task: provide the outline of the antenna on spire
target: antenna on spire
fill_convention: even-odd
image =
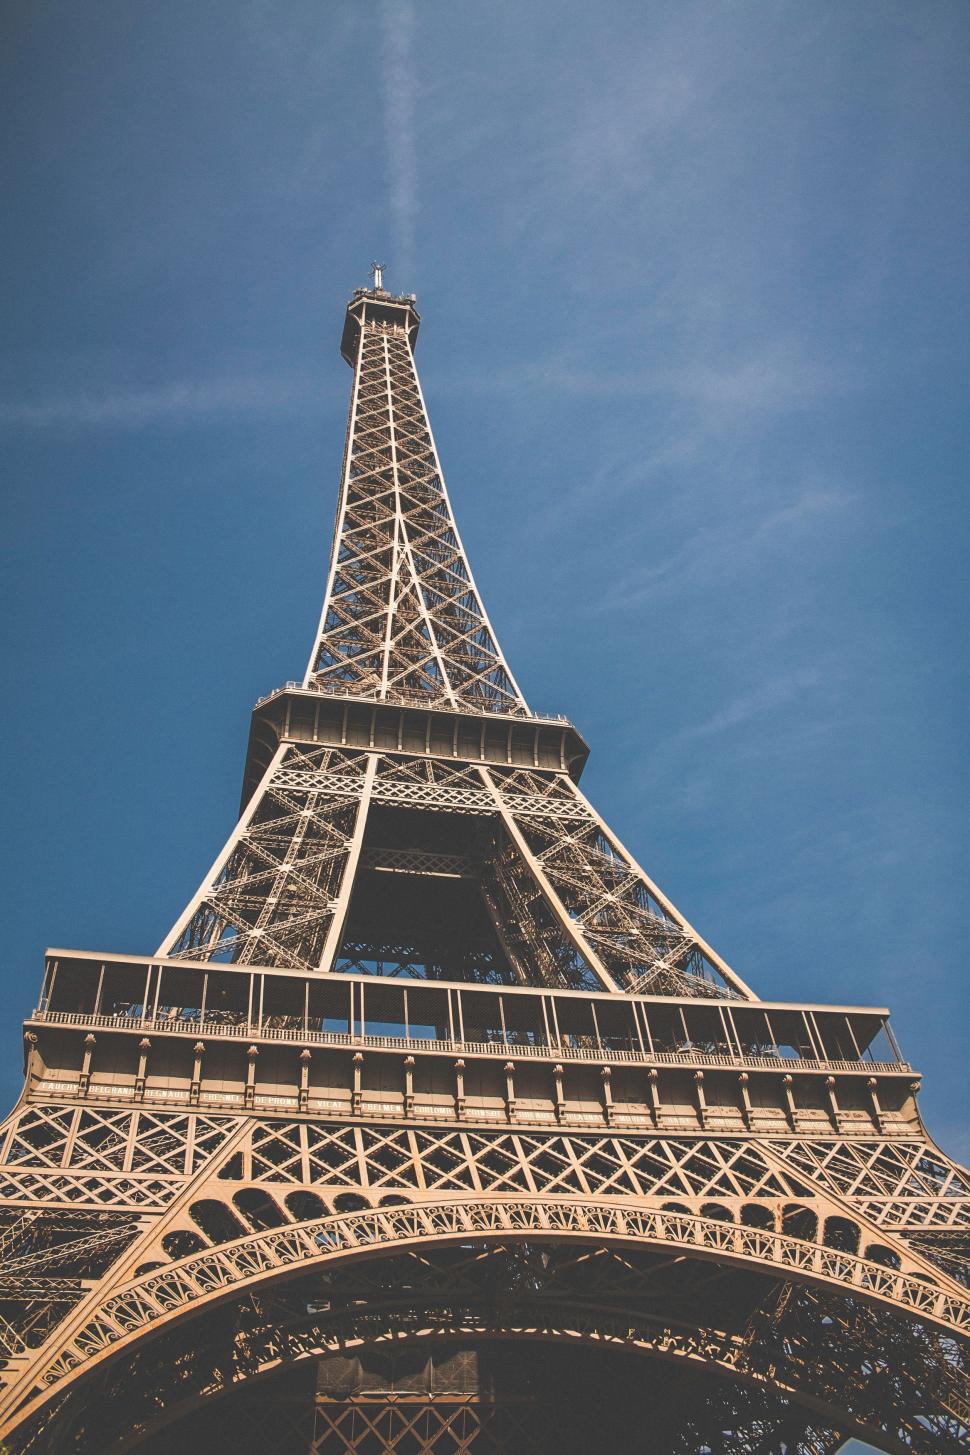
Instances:
[[[383,273],[384,265],[375,261],[371,264],[371,270],[373,277],[373,290],[378,291],[383,290]]]

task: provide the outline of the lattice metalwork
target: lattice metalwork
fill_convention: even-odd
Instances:
[[[489,769],[483,773],[507,810],[516,845],[553,904],[558,923],[567,929],[587,963],[604,983],[637,993],[712,996],[751,995],[744,983],[712,952],[613,837],[568,776],[534,771]]]
[[[337,904],[369,766],[366,755],[331,750],[313,753],[291,746],[277,755],[262,787],[207,880],[163,946],[163,952],[176,958],[271,965],[308,969],[317,968],[325,954]]]
[[[816,1195],[812,1184],[767,1156],[755,1141],[663,1137],[641,1138],[616,1134],[551,1133],[527,1129],[487,1131],[476,1129],[305,1125],[283,1120],[253,1125],[221,1176],[233,1178],[235,1165],[247,1180],[395,1191],[574,1194],[581,1197],[611,1194],[677,1199],[764,1198],[792,1201]]]
[[[190,960],[411,974],[493,983],[510,982],[572,988],[626,988],[648,993],[729,996],[748,989],[719,961],[605,829],[567,775],[548,772],[488,772],[470,765],[291,744],[280,750],[256,798],[205,883],[162,947],[162,953]],[[428,969],[419,969],[414,945],[341,938],[358,870],[382,868],[471,880],[482,909],[491,919],[502,955],[491,947],[463,966],[461,952],[447,936]],[[389,846],[397,862],[380,864],[368,839],[372,805],[410,813],[415,842]],[[478,819],[471,853],[447,854],[439,841],[442,814]],[[427,931],[430,916],[411,916]],[[448,917],[460,927],[466,916],[455,912]],[[437,815],[422,826],[414,814]],[[363,859],[353,851],[364,842]]]
[[[7,1213],[2,1232],[2,1270],[0,1274],[0,1358],[12,1359],[42,1345],[65,1316],[83,1299],[86,1284],[102,1277],[143,1228],[138,1218],[120,1213],[37,1208],[26,1214]]]
[[[527,714],[527,708],[494,636],[473,581],[455,525],[423,400],[406,331],[383,322],[365,323],[360,331],[343,481],[333,553],[319,640],[309,664],[305,685],[319,689],[360,694],[391,702],[423,702],[500,713]]]
[[[810,1181],[850,1197],[855,1205],[888,1224],[926,1228],[970,1229],[970,1175],[925,1140],[861,1139],[849,1142],[840,1140],[814,1141],[801,1139],[772,1144],[778,1153]]]

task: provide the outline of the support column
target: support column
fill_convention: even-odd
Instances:
[[[247,1077],[244,1098],[246,1107],[251,1109],[254,1105],[255,1091],[255,1076],[256,1062],[259,1052],[257,1045],[250,1045],[247,1050]]]
[[[362,1069],[364,1058],[362,1053],[359,1051],[354,1053],[352,1060],[353,1068],[352,1107],[352,1114],[356,1116],[360,1115],[362,1107]]]
[[[38,1038],[36,1034],[28,1031],[24,1034],[25,1052],[25,1080],[29,1090],[35,1071],[36,1062],[38,1058],[37,1048]]]
[[[371,795],[378,759],[376,754],[370,754],[366,765],[353,833],[347,844],[347,855],[343,868],[337,899],[333,907],[333,914],[320,960],[320,969],[330,971],[336,958],[343,935],[351,895],[357,875],[359,860]]]
[[[704,1084],[704,1070],[697,1069],[694,1074],[695,1094],[700,1124],[702,1128],[706,1128],[707,1122],[707,1107]]]
[[[309,1072],[312,1056],[309,1049],[304,1048],[299,1055],[300,1073],[298,1099],[299,1111],[304,1112],[308,1111],[309,1088]]]
[[[190,1088],[190,1104],[198,1106],[200,1100],[201,1086],[201,1074],[202,1060],[205,1050],[205,1044],[198,1040],[193,1047],[193,1067]],[[251,1101],[247,1101],[247,1105],[252,1105]],[[250,1048],[251,1052],[256,1048]],[[252,1062],[249,1067],[252,1069]]]
[[[790,1073],[786,1073],[782,1078],[782,1085],[787,1111],[789,1123],[793,1132],[796,1128],[796,1110],[793,1093],[793,1078]]]
[[[553,1068],[554,1094],[554,1106],[557,1123],[562,1124],[566,1115],[566,1106],[563,1081],[564,1077],[564,1069],[562,1065],[557,1063]]]
[[[587,939],[582,925],[567,913],[554,887],[550,882],[542,865],[533,853],[517,824],[511,810],[489,772],[484,768],[479,770],[483,782],[491,794],[500,813],[504,829],[513,842],[531,874],[558,926],[606,990],[617,993],[621,988],[611,976],[599,955]]]
[[[840,1110],[836,1093],[836,1079],[832,1074],[825,1077],[825,1083],[830,1109],[830,1113],[834,1128],[837,1133],[840,1129]]]
[[[506,1115],[510,1123],[516,1119],[516,1105],[514,1081],[514,1073],[515,1069],[513,1061],[507,1061],[504,1065],[504,1069],[506,1081]]]
[[[744,1071],[738,1074],[738,1082],[743,1116],[746,1126],[750,1131],[752,1123],[752,1109],[749,1088],[749,1074]]]
[[[151,1048],[150,1038],[144,1037],[138,1042],[139,1057],[135,1085],[135,1096],[137,1100],[144,1100],[147,1074],[147,1064],[148,1054]]]
[[[869,1077],[866,1083],[867,1089],[869,1092],[873,1110],[873,1115],[876,1125],[880,1132],[884,1131],[883,1118],[883,1114],[878,1092],[878,1080],[874,1077]]]
[[[658,1071],[652,1067],[647,1074],[647,1078],[649,1102],[655,1126],[659,1128],[661,1119],[661,1107],[658,1086]]]
[[[82,1065],[78,1086],[78,1094],[85,1097],[89,1091],[91,1076],[91,1068],[94,1050],[96,1045],[96,1038],[93,1033],[88,1033],[84,1038],[84,1049]]]
[[[605,1121],[608,1126],[612,1126],[614,1122],[614,1108],[611,1083],[612,1069],[605,1064],[601,1069],[603,1108]]]

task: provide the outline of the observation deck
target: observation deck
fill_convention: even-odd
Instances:
[[[385,325],[399,330],[407,334],[412,350],[415,346],[421,321],[415,305],[415,295],[393,295],[382,288],[357,288],[348,304],[340,347],[341,355],[352,368],[356,364],[360,331],[365,324]]]
[[[331,692],[290,682],[259,700],[253,710],[243,781],[242,808],[250,801],[281,740],[397,753],[412,756],[566,772],[577,783],[589,756],[589,745],[565,716],[516,715],[442,707],[417,698],[412,702],[391,702]]]
[[[836,1135],[915,1134],[920,1127],[915,1101],[918,1079],[898,1050],[884,1009],[609,994],[437,981],[412,981],[355,973],[319,974],[261,966],[99,954],[50,949],[41,1002],[26,1023],[29,1096],[224,1108],[261,1106],[344,1118],[452,1120],[485,1124],[613,1125],[646,1131]]]

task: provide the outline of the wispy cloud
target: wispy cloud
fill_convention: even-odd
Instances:
[[[739,695],[705,721],[690,727],[681,735],[683,739],[695,740],[714,737],[733,728],[745,726],[753,720],[787,705],[801,695],[819,688],[823,680],[823,673],[818,666],[807,666],[773,675],[750,691]]]
[[[792,538],[848,506],[854,497],[847,489],[831,486],[808,486],[785,504],[734,515],[729,520],[702,526],[655,564],[641,564],[616,582],[600,601],[600,610],[625,610],[669,592],[683,592],[696,583],[722,583],[738,575],[766,550],[778,551],[786,538]]]
[[[411,0],[382,0],[382,62],[385,105],[385,136],[389,181],[389,194],[393,241],[397,256],[390,260],[392,270],[401,287],[409,287],[414,267],[418,200],[418,175],[415,121],[417,86],[413,54],[414,10]]]
[[[320,393],[320,383],[308,377],[294,376],[289,378],[246,376],[198,381],[173,381],[143,390],[109,390],[99,393],[65,395],[36,401],[0,401],[0,427],[38,429],[53,427],[110,427],[136,429],[159,423],[182,423],[238,413],[265,414],[291,411]]]
[[[768,339],[756,348],[740,353],[723,353],[712,359],[709,351],[701,358],[663,367],[629,368],[620,373],[582,367],[574,350],[531,360],[481,374],[462,374],[435,381],[435,392],[517,394],[526,389],[568,395],[612,398],[669,397],[702,408],[713,422],[746,416],[781,413],[810,408],[837,394],[863,389],[867,381],[858,368],[814,356],[796,339]]]
[[[814,357],[795,340],[767,340],[758,350],[713,363],[696,361],[685,367],[669,370],[660,380],[670,392],[708,408],[749,413],[785,412],[812,406],[833,394],[861,388],[864,382],[858,370],[844,367],[838,362]]]
[[[650,761],[638,774],[639,785],[656,803],[661,796],[692,813],[705,810],[723,793],[725,776],[743,776],[755,769],[762,773],[770,763],[772,772],[785,771],[784,765],[808,759],[824,748],[832,730],[832,703],[838,698],[843,672],[838,660],[814,661],[786,667],[779,656],[768,650],[757,664],[748,664],[748,684],[699,722],[688,718],[676,731],[656,742]],[[699,756],[698,742],[707,744]]]

